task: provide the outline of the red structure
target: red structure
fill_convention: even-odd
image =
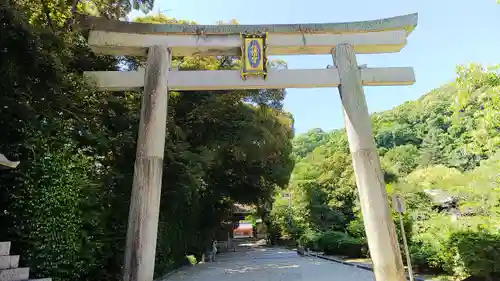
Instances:
[[[251,223],[240,223],[238,227],[233,231],[234,237],[235,238],[252,238],[253,236],[253,227]]]

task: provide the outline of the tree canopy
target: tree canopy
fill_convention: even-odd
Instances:
[[[88,70],[116,70],[120,67],[134,69],[143,63],[142,59],[99,56],[92,53],[86,44],[85,35],[67,28],[73,2],[61,1],[48,6],[51,23],[46,21],[45,6],[26,2],[13,3],[1,0],[1,76],[0,151],[10,159],[22,161],[17,169],[0,173],[0,222],[2,229],[0,240],[13,242],[12,251],[22,255],[24,265],[29,266],[33,277],[51,277],[55,280],[118,280],[121,273],[134,164],[141,92],[99,92],[83,79],[82,72]],[[222,222],[228,218],[233,203],[260,205],[270,201],[276,189],[287,185],[294,160],[290,157],[293,119],[282,108],[286,91],[280,90],[169,92],[168,116],[156,266],[156,276],[187,262],[186,255],[200,257],[216,236]],[[173,64],[183,70],[238,68],[240,61],[234,57],[175,57]],[[116,18],[131,9],[102,0],[102,6],[86,8],[87,2],[77,2],[77,12],[87,12],[87,8],[97,9],[98,14]],[[137,19],[138,21],[180,23],[187,21],[168,18],[161,14]],[[269,67],[287,66],[282,61],[275,61]]]
[[[496,67],[486,68],[476,64],[457,67],[457,81],[445,85],[426,94],[416,101],[407,102],[391,110],[373,114],[372,119],[375,140],[380,157],[389,196],[398,192],[406,198],[409,212],[405,216],[407,234],[410,238],[413,263],[422,270],[442,271],[462,277],[469,274],[491,277],[499,274],[500,246],[495,240],[500,238],[500,180],[498,173],[500,158],[500,77]],[[289,236],[305,246],[336,254],[358,257],[367,254],[365,238],[345,131],[337,130],[325,132],[318,128],[294,137],[292,152],[297,162],[293,170],[290,183],[284,192],[291,193],[293,219],[290,225],[288,203],[279,196],[275,198],[272,217],[282,235]]]

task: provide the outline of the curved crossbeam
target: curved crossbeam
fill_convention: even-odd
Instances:
[[[171,34],[197,35],[201,33],[208,35],[218,34],[223,35],[231,34],[236,35],[247,32],[252,33],[260,33],[264,32],[286,34],[300,34],[305,33],[324,34],[355,33],[385,31],[394,30],[405,30],[408,34],[416,27],[418,19],[418,14],[414,13],[393,17],[367,21],[363,21],[336,23],[319,23],[297,24],[278,24],[256,25],[198,25],[176,24],[160,24],[146,23],[126,22],[84,15],[78,15],[78,23],[79,27],[84,29],[123,33],[154,34],[173,35]]]
[[[283,24],[269,25],[203,25],[161,24],[126,22],[82,15],[79,16],[79,27],[86,30],[90,30],[89,43],[95,52],[104,54],[144,56],[148,47],[159,45],[169,46],[172,50],[172,55],[177,56],[200,55],[206,56],[223,55],[238,55],[241,47],[240,33],[255,33],[268,32],[267,55],[318,54],[330,54],[332,48],[339,44],[348,44],[353,45],[356,53],[375,53],[398,52],[405,46],[407,37],[417,25],[418,13],[369,21],[338,23]]]

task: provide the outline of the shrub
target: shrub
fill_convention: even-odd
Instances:
[[[342,232],[331,231],[323,233],[320,238],[319,236],[318,243],[318,245],[321,250],[326,254],[339,254],[340,252],[340,242],[345,239],[346,235],[346,234]]]
[[[483,232],[464,231],[462,232],[457,232],[452,234],[448,242],[448,248],[449,256],[453,258],[453,270],[456,275],[463,275],[463,273],[478,276],[489,278],[487,279],[500,277],[500,235],[498,234]]]
[[[358,214],[354,220],[350,221],[347,227],[347,232],[351,237],[363,239],[366,238],[365,228],[361,214]],[[411,217],[407,215],[404,215],[403,220],[404,227],[407,240],[410,241],[412,236],[413,221]],[[399,243],[402,244],[402,240],[399,215],[393,212],[392,217]]]
[[[296,241],[300,240],[300,239],[304,234],[304,229],[303,229],[299,227],[290,227],[288,231],[292,239],[294,239]]]
[[[268,232],[268,243],[271,245],[276,245],[279,240],[281,236],[281,228],[276,224],[273,223],[267,226]]]
[[[329,231],[322,234],[322,236],[318,239],[318,243],[319,247],[325,254],[334,255],[336,254],[346,256],[350,258],[361,257],[366,254],[366,243],[362,239],[354,238],[345,233],[341,232],[333,231]]]
[[[194,265],[197,264],[197,260],[195,256],[193,255],[186,255],[186,258],[187,260],[190,265]]]
[[[447,242],[451,234],[454,230],[454,227],[447,215],[440,215],[434,214],[431,219],[423,221],[417,221],[414,226],[415,234],[410,241],[410,252],[412,259],[412,264],[422,270],[441,271],[452,272],[450,265],[447,246]]]
[[[364,238],[366,237],[365,228],[363,222],[363,220],[359,217],[355,218],[357,219],[352,220],[349,224],[347,228],[348,233],[351,237],[358,238]]]
[[[308,248],[315,251],[319,250],[318,241],[322,234],[321,233],[310,230],[304,233],[298,240],[298,245],[306,249]]]
[[[14,179],[1,186],[3,191],[0,195],[10,203],[3,205],[5,211],[1,216],[2,231],[0,238],[13,241],[13,252],[22,253],[23,265],[30,266],[32,277],[55,277],[55,280],[78,279],[82,272],[89,272],[96,268],[104,246],[101,240],[102,236],[102,230],[98,224],[95,209],[100,207],[92,202],[96,197],[95,187],[88,167],[92,165],[85,156],[54,148],[47,144],[51,148],[50,152],[37,151],[41,157],[21,166],[18,171],[13,172]],[[43,136],[39,135],[39,141],[45,140]]]
[[[354,258],[365,257],[368,255],[367,246],[366,242],[364,240],[350,237],[349,238],[343,241],[342,242],[341,247],[341,251],[340,253],[350,258]]]
[[[420,270],[430,271],[434,271],[438,272],[443,270],[446,265],[446,240],[440,238],[436,236],[429,233],[425,233],[417,238],[419,239],[410,244],[410,249],[411,259],[412,265],[416,267]]]

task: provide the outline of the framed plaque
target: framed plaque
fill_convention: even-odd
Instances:
[[[262,76],[265,80],[267,77],[267,63],[266,48],[266,44],[267,32],[262,34],[241,34],[242,42],[242,59],[241,76],[244,81],[247,76],[251,75],[258,76]]]

